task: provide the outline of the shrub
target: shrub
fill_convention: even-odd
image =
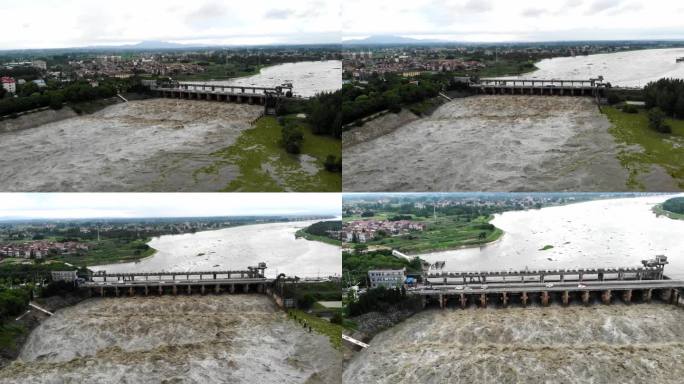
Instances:
[[[649,110],[648,114],[649,126],[653,129],[661,133],[671,133],[671,128],[666,124],[665,119],[665,114],[660,108],[656,107]]]
[[[638,113],[638,110],[634,105],[626,104],[622,107],[622,111],[625,113],[634,114]]]

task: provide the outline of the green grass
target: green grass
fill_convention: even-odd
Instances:
[[[554,246],[552,245],[546,245],[540,249],[538,250],[540,251],[544,251],[554,248]]]
[[[684,120],[667,119],[667,123],[672,129],[672,134],[665,134],[657,132],[649,128],[646,111],[640,110],[638,114],[631,114],[625,113],[613,107],[605,107],[601,109],[613,125],[610,131],[620,145],[620,149],[617,156],[623,167],[629,171],[627,186],[633,189],[646,189],[637,177],[649,172],[652,166],[660,166],[678,183],[679,187],[684,188]]]
[[[288,310],[288,314],[292,319],[294,314],[299,319],[304,319],[311,326],[312,330],[329,338],[331,344],[337,349],[341,349],[342,345],[342,340],[341,338],[343,327],[342,325],[334,324],[322,318],[308,314],[300,310]]]
[[[684,214],[681,214],[673,212],[666,210],[662,207],[662,204],[657,204],[657,205],[653,207],[653,211],[657,216],[661,216],[662,215],[667,217],[671,219],[680,220],[684,220]]]
[[[104,239],[99,242],[95,241],[87,242],[89,249],[85,254],[81,255],[67,255],[51,256],[47,259],[63,261],[78,266],[105,264],[124,262],[133,262],[152,255],[157,251],[152,248],[143,249],[149,239],[126,240],[127,239]]]
[[[407,234],[398,236],[391,236],[367,242],[366,245],[384,245],[408,254],[413,254],[454,249],[462,247],[477,246],[497,240],[504,232],[497,228],[493,230],[479,228],[480,225],[486,224],[493,218],[482,216],[470,221],[459,216],[446,216],[428,220],[428,228],[424,231],[413,231]],[[481,232],[487,233],[483,239],[478,236]]]
[[[299,229],[295,234],[296,237],[302,237],[308,240],[313,241],[317,241],[333,245],[340,246],[342,241],[325,236],[316,235],[309,233],[304,229]]]
[[[219,159],[213,164],[195,172],[204,173],[217,173],[222,166],[237,165],[241,174],[225,186],[224,191],[263,192],[295,191],[300,192],[316,191],[321,192],[339,192],[341,188],[341,173],[330,172],[324,169],[324,162],[327,156],[333,154],[339,157],[341,153],[341,141],[332,137],[313,134],[309,125],[304,122],[299,122],[304,138],[301,150],[302,155],[288,154],[280,144],[282,128],[275,117],[261,117],[253,128],[243,132],[234,145],[213,153]],[[314,158],[317,171],[311,174],[304,170],[299,159],[303,155],[308,155]]]

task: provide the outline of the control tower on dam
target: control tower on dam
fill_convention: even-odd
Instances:
[[[482,308],[492,305],[504,307],[514,303],[525,306],[537,303],[546,306],[555,301],[567,306],[571,303],[580,303],[587,305],[597,301],[608,304],[618,299],[627,304],[634,302],[650,302],[655,299],[668,303],[679,304],[684,286],[684,281],[670,279],[664,273],[664,267],[668,262],[666,256],[658,256],[653,259],[642,261],[641,267],[611,268],[596,268],[540,270],[468,272],[445,272],[432,268],[424,272],[423,279],[424,285],[409,289],[408,293],[422,296],[423,306],[436,304],[443,309],[450,304],[463,308],[469,307],[472,303]],[[444,261],[435,264],[443,269]]]

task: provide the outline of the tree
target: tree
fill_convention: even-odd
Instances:
[[[293,124],[288,122],[283,126],[282,131],[282,141],[285,148],[288,153],[297,154],[301,153],[301,147],[303,140],[303,135],[301,131],[297,126]]]
[[[24,85],[20,86],[19,91],[19,96],[24,97],[30,96],[40,91],[40,88],[35,83],[31,82],[26,82]]]

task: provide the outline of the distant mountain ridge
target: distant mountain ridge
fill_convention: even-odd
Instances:
[[[418,39],[392,35],[374,35],[363,39],[356,39],[343,41],[342,45],[380,45],[403,44],[419,44],[442,43],[451,42],[447,40],[429,39]]]

